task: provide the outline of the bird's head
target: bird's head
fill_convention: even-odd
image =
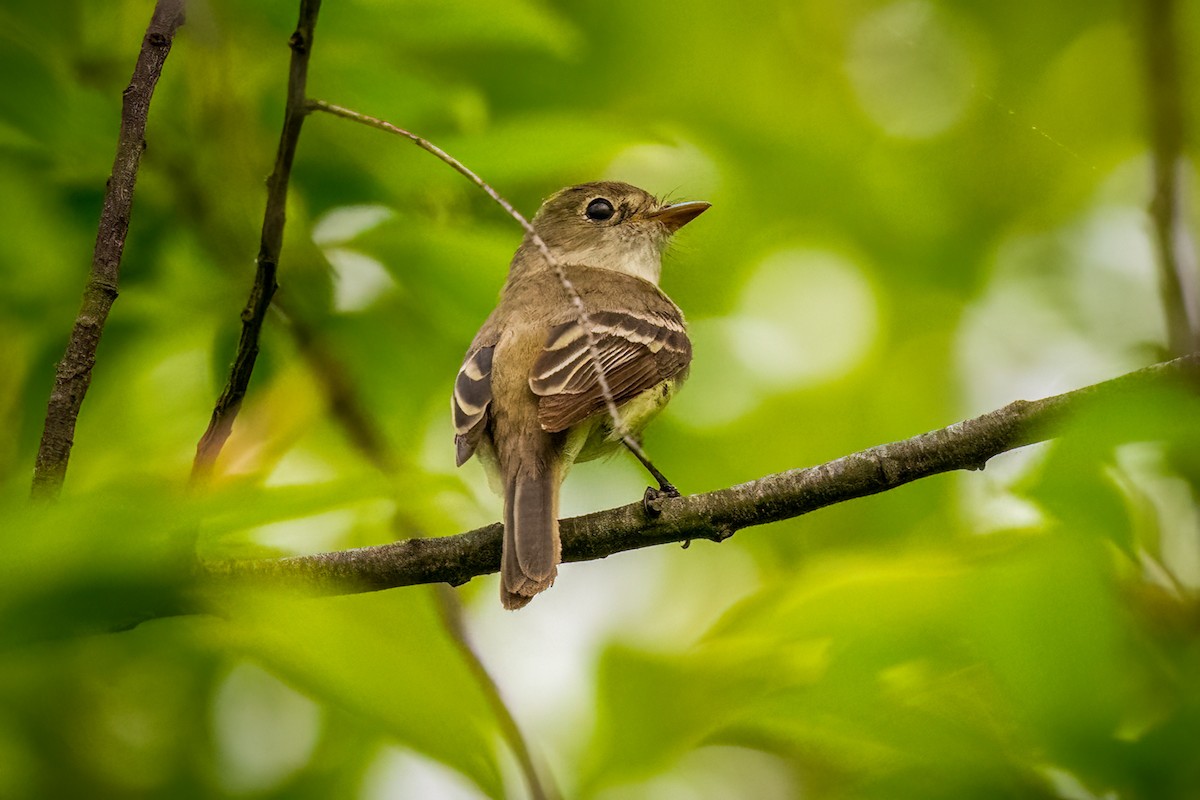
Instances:
[[[674,233],[711,206],[708,202],[697,201],[663,204],[646,191],[626,183],[603,181],[572,186],[558,192],[545,201],[532,221],[534,228],[560,262],[614,270],[631,274],[657,284],[661,270],[661,256]]]

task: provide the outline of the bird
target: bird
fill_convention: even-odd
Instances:
[[[667,203],[626,182],[598,181],[563,188],[544,201],[530,224],[540,241],[528,232],[514,255],[500,299],[470,344],[454,383],[451,403],[458,467],[475,455],[483,463],[493,489],[504,499],[500,595],[504,608],[519,609],[553,584],[561,557],[558,516],[560,486],[572,464],[597,458],[627,445],[658,481],[658,490],[647,489],[647,499],[657,492],[678,496],[676,489],[642,454],[636,436],[673,396],[688,374],[693,353],[682,310],[659,288],[663,252],[676,232],[711,206],[703,201]],[[615,408],[620,424],[615,426],[611,409]],[[595,368],[597,359],[603,368],[603,379]]]

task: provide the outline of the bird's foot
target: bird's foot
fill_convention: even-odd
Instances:
[[[647,517],[655,518],[661,515],[663,500],[680,497],[680,493],[674,485],[665,481],[658,487],[647,487],[643,497],[643,507]]]

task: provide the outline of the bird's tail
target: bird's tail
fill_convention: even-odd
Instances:
[[[533,467],[522,464],[510,474],[505,486],[504,507],[504,541],[501,570],[501,600],[506,609],[522,608],[538,593],[553,585],[561,555],[558,520],[558,477],[553,467],[538,459]]]

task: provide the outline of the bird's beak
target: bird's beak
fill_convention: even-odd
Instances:
[[[702,201],[688,201],[669,205],[647,215],[648,219],[655,220],[664,226],[669,233],[673,233],[711,207],[710,203]]]

